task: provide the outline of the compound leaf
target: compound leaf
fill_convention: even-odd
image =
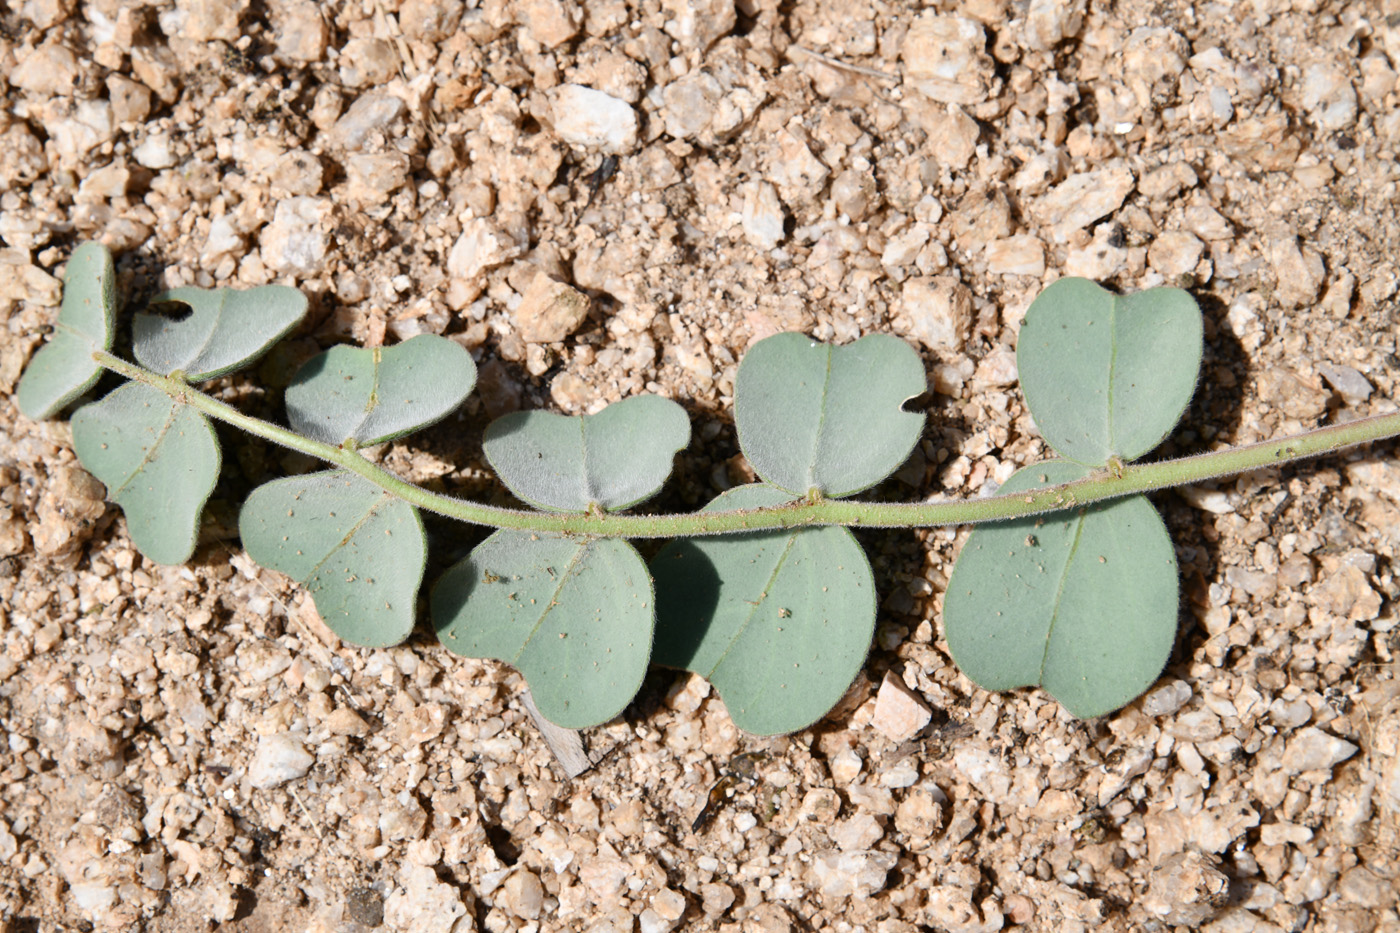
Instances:
[[[1125,462],[1137,459],[1157,446],[1177,423],[1193,395],[1202,356],[1202,318],[1195,300],[1182,289],[1161,287],[1120,297],[1084,278],[1062,278],[1045,289],[1028,309],[1018,338],[1017,365],[1027,404],[1045,440],[1062,456],[1083,464],[1102,467],[1115,457]]]
[[[819,719],[837,703],[865,662],[876,620],[876,598],[872,572],[862,549],[846,528],[830,526],[678,540],[667,544],[650,563],[658,591],[655,663],[698,672],[717,688],[735,724],[747,732],[765,735],[798,731]],[[705,511],[773,506],[790,500],[792,495],[762,483],[728,490],[705,507]]]
[[[175,565],[187,561],[194,551],[202,509],[215,487],[221,461],[220,449],[211,426],[203,414],[148,385],[132,382],[119,387],[99,402],[79,408],[70,419],[75,451],[83,466],[107,486],[109,497],[124,509],[131,538],[141,553],[157,563]]]
[[[908,343],[888,335],[869,335],[847,346],[832,347],[796,333],[784,333],[757,342],[742,359],[735,381],[735,419],[741,448],[757,474],[767,482],[799,497],[816,488],[829,497],[846,497],[874,485],[898,469],[910,453],[922,430],[924,416],[902,410],[902,404],[926,391],[926,377],[918,355]]]
[[[179,370],[190,382],[198,382],[231,372],[257,359],[303,320],[309,303],[303,292],[289,286],[268,285],[247,289],[181,287],[159,294],[150,303],[187,305],[191,313],[179,319],[148,313],[136,314],[133,324],[133,352],[139,363],[166,376]]]
[[[97,243],[83,243],[72,252],[64,278],[62,303],[49,342],[34,355],[19,383],[16,396],[20,410],[28,417],[35,420],[51,417],[95,385],[103,368],[91,358],[96,351],[108,351],[112,348],[116,308],[114,264],[109,249]]]
[[[286,390],[286,403],[291,427],[304,436],[337,446],[352,440],[356,446],[369,446],[396,438],[437,422],[458,407],[476,384],[476,366],[469,353],[461,345],[440,336],[423,334],[391,347],[367,349],[339,345],[312,358],[301,367]]]
[[[538,508],[570,512],[585,512],[594,502],[606,510],[624,509],[657,493],[671,471],[674,455],[689,443],[690,425],[684,409],[673,401],[657,396],[638,396],[614,403],[596,414],[571,417],[540,411],[516,412],[498,419],[487,427],[483,441],[484,453],[502,481],[518,498]]]
[[[1145,497],[1137,495],[1075,510],[979,526],[968,537],[949,581],[944,604],[944,633],[956,664],[978,685],[991,691],[1041,685],[1074,715],[1085,719],[1118,709],[1146,690],[1162,672],[1174,641],[1177,627],[1178,578],[1174,549],[1159,514]],[[1051,460],[1019,470],[1000,489],[1008,494],[1079,479],[1091,472],[1086,466]]]
[[[275,480],[259,487],[246,499],[238,524],[245,549],[258,564],[286,574],[310,591],[320,616],[341,639],[371,649],[401,643],[413,628],[426,555],[424,528],[417,509],[348,471],[334,470]]]
[[[513,665],[525,676],[538,709],[552,723],[568,728],[584,728],[611,720],[626,706],[641,685],[650,656],[654,616],[652,583],[645,564],[630,543],[617,539],[598,539],[498,530],[442,576],[431,593],[431,614],[439,639],[450,651],[466,657],[499,659]]]

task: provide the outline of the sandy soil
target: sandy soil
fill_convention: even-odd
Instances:
[[[479,455],[488,418],[524,406],[580,413],[646,390],[677,398],[691,413],[696,439],[679,460],[666,505],[693,508],[743,476],[730,418],[735,362],[756,338],[790,329],[838,342],[887,331],[917,344],[929,368],[928,427],[917,455],[880,496],[975,495],[1046,453],[1017,393],[1013,350],[1024,309],[1044,283],[1075,273],[1127,291],[1163,283],[1192,287],[1206,313],[1207,355],[1200,393],[1167,453],[1246,442],[1395,407],[1400,3],[1293,0],[1150,4],[985,0],[927,5],[839,0],[377,0],[321,6],[303,0],[13,0],[0,11],[0,657],[0,910],[9,930],[230,930],[959,931],[1026,930],[1399,931],[1400,688],[1395,661],[1400,472],[1389,446],[1156,498],[1175,536],[1185,592],[1177,650],[1154,692],[1115,715],[1080,723],[1035,689],[991,696],[952,667],[938,625],[943,588],[965,532],[865,534],[884,599],[867,671],[834,714],[802,734],[760,741],[737,732],[704,681],[656,671],[623,718],[586,736],[598,765],[568,781],[521,705],[522,680],[506,667],[452,658],[423,633],[396,650],[358,651],[330,637],[303,592],[241,556],[233,525],[240,498],[259,480],[305,464],[234,433],[195,561],[172,569],[142,560],[101,487],[75,464],[64,422],[30,423],[10,401],[18,374],[54,319],[65,258],[84,239],[111,245],[129,304],[173,285],[295,283],[312,295],[313,320],[256,372],[214,383],[218,395],[272,418],[290,365],[327,344],[444,333],[474,352],[483,380],[463,419],[385,450],[383,462],[416,481],[480,499],[501,498]],[[923,732],[901,742],[872,723],[884,678],[900,681],[934,716]],[[589,297],[583,320],[549,315],[539,297],[553,279]],[[439,562],[463,552],[476,533],[431,524]],[[255,787],[256,758],[279,748],[292,780]],[[718,779],[733,792],[694,825]]]

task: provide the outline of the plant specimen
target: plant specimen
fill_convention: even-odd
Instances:
[[[524,673],[541,714],[574,729],[607,721],[626,707],[651,663],[694,671],[713,683],[738,727],[761,735],[795,731],[816,721],[836,703],[863,665],[875,626],[877,601],[870,563],[847,527],[916,527],[976,523],[949,580],[942,623],[954,659],[973,681],[991,690],[1041,685],[1077,717],[1109,713],[1145,691],[1162,671],[1177,631],[1177,572],[1171,540],[1145,492],[1289,462],[1400,434],[1400,414],[1381,415],[1277,440],[1174,460],[1138,463],[1171,432],[1194,393],[1202,352],[1202,317],[1189,293],[1166,287],[1121,297],[1083,279],[1063,279],[1046,288],[1025,315],[1016,356],[1027,404],[1040,432],[1061,458],[1020,469],[994,495],[973,500],[900,504],[853,499],[900,468],[923,431],[923,418],[903,406],[927,389],[923,365],[909,344],[883,334],[835,347],[783,333],[753,345],[735,376],[735,420],[741,449],[761,481],[726,491],[694,514],[638,515],[626,510],[658,493],[691,432],[685,410],[668,399],[640,395],[579,418],[534,411],[507,415],[486,428],[482,450],[501,481],[529,510],[504,509],[463,501],[412,485],[365,458],[360,449],[410,434],[451,414],[475,386],[475,364],[464,348],[428,334],[385,349],[334,347],[304,363],[286,390],[287,428],[250,417],[194,386],[254,362],[303,319],[307,299],[295,288],[176,289],[153,300],[188,307],[183,318],[146,313],[133,320],[133,364],[112,354],[116,304],[112,257],[101,245],[84,244],[71,256],[53,337],[31,360],[17,392],[20,409],[31,418],[52,417],[85,395],[106,368],[130,380],[71,416],[75,453],[126,514],[129,535],[145,556],[162,564],[188,561],[221,464],[211,417],[327,463],[331,469],[273,480],[254,490],[242,507],[238,528],[250,557],[304,585],[328,625],[347,642],[376,648],[400,643],[416,625],[427,551],[420,509],[496,529],[431,587],[427,601],[432,627],[449,651],[508,662]],[[647,563],[627,539],[671,538]]]

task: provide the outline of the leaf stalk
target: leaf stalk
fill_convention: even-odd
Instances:
[[[421,489],[371,462],[355,451],[312,440],[285,428],[245,414],[174,377],[162,375],[99,350],[92,358],[106,369],[154,387],[209,416],[264,439],[347,470],[419,508],[472,524],[525,531],[631,538],[690,537],[822,525],[892,528],[924,528],[1006,520],[1084,506],[1113,498],[1188,485],[1335,453],[1350,447],[1400,436],[1400,411],[1324,427],[1287,437],[1175,459],[1105,469],[1082,480],[1029,492],[964,500],[904,503],[802,498],[781,506],[756,509],[653,515],[602,513],[554,513],[508,509],[475,503]]]

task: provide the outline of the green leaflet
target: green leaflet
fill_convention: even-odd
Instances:
[[[20,409],[27,417],[35,420],[51,417],[93,387],[103,370],[93,359],[93,352],[110,350],[112,346],[116,307],[114,266],[110,251],[99,243],[84,243],[75,249],[69,260],[64,280],[63,298],[50,340],[31,359],[18,385],[16,399]]]
[[[452,652],[466,657],[499,659],[513,665],[526,677],[538,709],[549,721],[569,729],[605,723],[622,711],[641,685],[651,650],[654,609],[653,585],[645,564],[631,545],[619,539],[589,539],[499,530],[443,575],[431,593],[431,614],[440,641]]]
[[[918,355],[908,343],[888,335],[869,335],[847,346],[833,347],[794,332],[769,337],[753,345],[740,363],[735,382],[735,421],[742,450],[757,474],[767,482],[800,497],[815,488],[828,497],[841,498],[862,491],[893,473],[907,458],[922,431],[923,415],[902,411],[902,404],[926,391],[926,377]]]
[[[1040,684],[1076,717],[1088,718],[1118,709],[1146,690],[1161,673],[1176,635],[1178,579],[1174,548],[1159,515],[1144,496],[1137,495],[1082,509],[980,526],[973,530],[957,560],[944,600],[944,631],[956,664],[979,686],[993,691]],[[1051,461],[1030,466],[1014,474],[1000,490],[1013,493],[1083,478],[1090,469],[1067,461]]]
[[[538,411],[512,413],[496,420],[486,430],[483,442],[484,453],[502,481],[519,499],[544,510],[584,512],[594,503],[609,511],[626,508],[655,495],[670,474],[675,454],[689,443],[690,422],[683,408],[674,402],[658,396],[636,396],[610,405],[597,414],[571,417]]]
[[[1092,466],[1107,465],[1113,457],[1125,462],[1137,459],[1156,447],[1177,423],[1193,395],[1202,356],[1202,318],[1193,297],[1179,288],[1156,288],[1121,297],[1085,279],[1064,278],[1047,287],[1028,309],[1018,338],[1017,362],[1022,389],[1040,432],[1057,452],[1069,459]]]
[[[174,565],[188,561],[195,547],[202,508],[213,491],[220,468],[220,449],[209,421],[195,409],[176,402],[158,389],[139,383],[127,383],[96,403],[80,407],[71,420],[75,451],[84,467],[107,486],[109,497],[124,509],[131,538],[143,555],[158,563]]]
[[[308,589],[323,620],[345,641],[365,647],[385,647],[401,643],[413,629],[426,556],[426,542],[421,518],[415,508],[348,472],[335,470],[276,480],[256,488],[245,503],[238,521],[244,548],[258,564],[284,573]]]
[[[205,289],[194,287],[177,288],[155,297],[150,304],[184,304],[192,310],[187,317],[177,320],[156,314],[138,313],[133,321],[133,352],[140,364],[165,375],[180,371],[188,381],[199,382],[225,374],[255,361],[303,320],[309,303],[300,291],[289,286],[268,285],[247,289]]]
[[[655,663],[695,671],[716,686],[734,723],[747,732],[763,735],[793,732],[814,723],[837,703],[861,668],[870,645],[877,613],[873,575],[862,548],[845,527],[817,527],[792,530],[679,540],[666,545],[651,562],[658,593]],[[778,505],[791,499],[790,494],[761,483],[732,489],[706,505],[705,511]]]
[[[333,445],[371,446],[405,435],[437,422],[457,408],[475,386],[476,366],[469,353],[457,343],[435,335],[423,334],[391,347],[370,349],[336,346],[304,363],[288,387],[285,396],[290,424],[297,433]]]

